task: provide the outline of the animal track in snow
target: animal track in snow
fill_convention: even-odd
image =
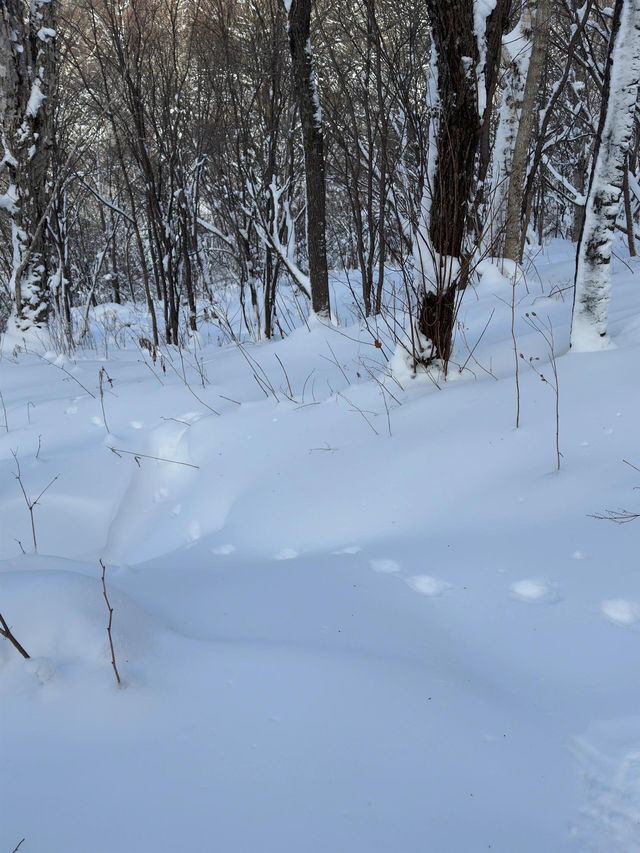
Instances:
[[[521,601],[528,603],[549,603],[557,600],[558,596],[554,587],[555,586],[540,578],[536,579],[526,579],[513,583],[510,588],[513,597]]]
[[[577,550],[572,553],[572,559],[577,560],[582,560],[586,559],[588,555],[584,552],[580,550]]]
[[[236,549],[235,545],[229,543],[227,544],[223,544],[212,548],[212,553],[216,555],[229,555],[233,553]]]
[[[32,674],[33,674],[40,684],[43,685],[52,680],[56,675],[57,670],[53,661],[48,658],[42,657],[40,658],[31,658],[25,661],[25,669]]]
[[[441,579],[426,575],[417,575],[407,578],[405,582],[412,590],[428,597],[436,597],[441,595],[448,590],[452,588],[451,584]]]
[[[279,560],[288,560],[293,559],[299,556],[299,552],[294,549],[290,548],[284,548],[274,555],[274,559]]]
[[[160,487],[155,491],[154,498],[155,503],[162,503],[168,498],[169,494],[169,490],[165,487]]]
[[[201,532],[200,525],[197,520],[193,520],[188,526],[187,535],[187,542],[190,543],[196,542],[200,538]]]
[[[140,421],[134,420],[130,422],[130,426],[133,428],[138,430],[143,428],[144,424]]]
[[[400,566],[398,562],[392,559],[386,558],[381,558],[377,559],[373,559],[369,561],[371,568],[375,571],[381,573],[395,573],[400,570]]]
[[[65,409],[65,414],[69,415],[76,414],[78,411],[78,407],[74,405],[67,407],[66,411]]]
[[[341,549],[336,550],[332,552],[335,555],[352,555],[360,552],[363,549],[359,546],[356,545],[352,546],[348,546]]]
[[[585,802],[580,811],[580,822],[573,833],[585,843],[583,849],[613,853],[637,853],[640,849],[640,825],[637,818],[640,813],[640,743],[638,727],[638,716],[592,724],[585,735],[573,738],[569,748],[581,766],[585,789]]]
[[[637,602],[624,599],[613,599],[602,602],[601,607],[601,611],[608,620],[619,626],[627,626],[632,625],[640,620],[640,606]]]

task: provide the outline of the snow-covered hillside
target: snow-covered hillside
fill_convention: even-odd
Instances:
[[[520,426],[517,430],[510,280],[485,261],[477,290],[464,295],[455,361],[446,385],[424,375],[411,379],[401,361],[384,329],[312,322],[279,342],[224,346],[205,333],[183,351],[149,352],[129,308],[102,309],[92,320],[92,346],[69,357],[45,350],[25,353],[6,339],[0,366],[0,612],[31,659],[0,637],[0,754],[2,758],[0,849],[28,853],[249,853],[560,853],[564,851],[640,851],[640,574],[637,557],[640,522],[617,526],[591,517],[612,507],[640,511],[640,474],[622,460],[640,466],[640,264],[615,260],[610,332],[615,348],[595,353],[567,353],[574,254],[569,244],[557,243],[537,257],[516,290],[514,330],[519,358]],[[120,689],[111,664],[99,558],[105,561]],[[556,471],[556,397],[550,348],[531,322],[553,335],[558,380],[561,471]],[[51,483],[34,509],[36,554],[27,504]]]

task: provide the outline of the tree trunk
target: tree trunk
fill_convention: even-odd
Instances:
[[[616,0],[607,62],[602,93],[602,105],[585,210],[585,219],[577,254],[571,338],[571,347],[578,351],[591,351],[607,347],[607,326],[611,284],[610,273],[611,250],[623,181],[626,155],[631,137],[640,77],[640,0]]]
[[[537,0],[537,8],[532,36],[533,40],[521,107],[521,113],[512,158],[507,201],[505,236],[504,257],[519,262],[521,258],[522,207],[524,182],[529,148],[535,115],[535,107],[547,51],[550,15],[550,7],[549,0]]]
[[[419,315],[419,328],[432,344],[432,358],[440,359],[445,369],[450,357],[455,319],[456,293],[466,287],[469,266],[463,259],[465,238],[467,234],[469,207],[477,186],[477,159],[483,124],[489,117],[502,36],[511,0],[497,0],[487,19],[480,20],[484,28],[481,33],[473,0],[427,0],[436,64],[431,73],[436,73],[439,103],[438,127],[435,136],[436,162],[432,180],[429,232],[435,281],[427,285]]]
[[[637,254],[635,246],[634,225],[630,193],[629,180],[629,159],[628,154],[625,158],[623,178],[623,192],[625,215],[626,223],[627,239],[630,256],[634,258]]]
[[[2,59],[0,70],[0,120],[2,124],[3,165],[8,173],[12,223],[13,260],[10,286],[14,296],[17,327],[24,331],[46,325],[50,306],[50,296],[48,284],[49,244],[46,222],[52,191],[50,171],[53,142],[53,114],[56,86],[56,23],[58,0],[32,2],[28,18],[24,17],[23,4],[17,0],[0,0],[0,55]]]
[[[325,175],[324,143],[320,107],[310,37],[310,21],[312,0],[284,0],[288,11],[288,29],[293,68],[294,83],[301,118],[305,167],[307,244],[312,303],[313,312],[327,319],[330,315],[330,306],[326,244]]]
[[[504,78],[502,98],[498,118],[493,155],[493,165],[491,183],[491,201],[490,218],[491,238],[488,244],[493,255],[501,254],[504,241],[504,230],[506,215],[506,206],[514,151],[531,52],[533,15],[535,11],[535,0],[529,0],[523,6],[517,26],[505,36],[502,48],[504,69]]]

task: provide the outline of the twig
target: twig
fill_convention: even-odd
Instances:
[[[551,321],[547,316],[547,323],[538,320],[536,313],[532,311],[525,314],[525,321],[532,329],[541,335],[547,346],[550,366],[555,380],[552,381],[539,372],[533,364],[533,357],[528,362],[531,367],[538,375],[542,381],[553,389],[555,397],[555,437],[557,470],[560,470],[562,455],[559,444],[559,428],[560,424],[559,403],[559,377],[557,367],[553,329]],[[520,357],[525,359],[521,353]]]
[[[357,412],[360,414],[371,429],[375,434],[375,435],[379,435],[378,431],[374,427],[362,409],[356,405],[343,394],[341,392],[337,392],[337,396],[343,399],[352,407],[350,411]],[[370,412],[370,414],[376,414],[371,412]]]
[[[0,613],[0,635],[8,639],[17,650],[25,659],[29,659],[30,655],[26,651],[13,634],[2,615]]]
[[[294,397],[293,393],[287,372],[279,356],[274,352],[275,359],[276,358],[280,365],[284,374],[289,392],[289,399],[293,401]]]
[[[1,404],[4,416],[4,422],[5,429],[8,434],[9,430],[7,413],[2,393],[0,390],[0,404]]]
[[[191,423],[188,422],[177,418],[160,416],[161,420],[168,421],[170,421],[182,424],[188,427],[191,427]]]
[[[257,360],[253,359],[245,350],[240,341],[235,341],[236,345],[248,364],[257,383],[267,398],[270,392],[278,403],[279,399],[271,382],[264,369]],[[256,371],[259,370],[262,375],[262,380]]]
[[[239,406],[243,405],[238,401],[224,395],[220,394],[219,397],[237,405]]]
[[[519,371],[519,362],[516,337],[515,332],[515,296],[517,269],[512,282],[511,317],[511,335],[514,349],[515,369],[516,406],[516,414],[515,427],[519,430],[520,416],[520,394]]]
[[[45,363],[58,369],[65,373],[70,378],[75,382],[87,393],[95,400],[96,396],[63,366],[56,363],[45,358],[40,354],[25,347],[24,351],[27,354],[33,355],[45,362]]]
[[[187,389],[197,401],[215,415],[220,415],[220,412],[216,410],[200,398],[193,389],[187,379],[183,360],[182,351],[179,350],[183,371],[182,377],[174,364],[168,353],[167,354],[167,362],[178,378],[182,380]]]
[[[17,852],[19,848],[25,840],[25,838],[23,838],[14,849],[12,852],[13,853],[17,853]]]
[[[117,668],[111,630],[112,625],[113,609],[111,606],[107,595],[105,579],[106,569],[104,562],[100,558],[99,562],[102,568],[102,585],[103,595],[108,609],[109,615],[107,630],[111,654],[111,660],[116,679],[118,686],[121,686],[121,679]]]
[[[132,451],[111,447],[110,448],[111,452],[117,455],[124,454],[133,455],[136,461],[140,458],[144,458],[168,463],[181,465],[197,469],[201,467],[194,464],[181,461],[164,458]]]
[[[22,481],[21,471],[17,455],[17,451],[11,450],[16,466],[17,472],[13,475],[19,484],[25,500],[30,516],[31,525],[34,547],[34,551],[37,552],[37,543],[33,511],[40,499],[60,475],[58,474],[46,485],[35,500],[31,500],[27,494]]]
[[[109,377],[104,367],[101,367],[98,374],[99,380],[99,390],[101,407],[103,418],[103,422],[107,433],[110,433],[109,426],[108,428],[104,405],[104,393],[103,384],[105,376],[111,385],[112,381]]]
[[[339,362],[331,346],[328,341],[325,341],[333,357],[333,362],[339,369],[348,385],[352,384]]]
[[[640,513],[633,513],[623,509],[617,510],[607,510],[603,513],[593,514],[589,514],[589,517],[599,520],[607,520],[619,524],[627,523],[640,517]]]
[[[636,513],[623,509],[612,510],[608,509],[603,513],[593,514],[589,514],[590,517],[600,520],[607,520],[619,524],[627,523],[636,519],[640,518],[640,513]],[[640,468],[631,463],[627,460],[623,459],[622,461],[634,470],[640,472]]]
[[[458,373],[462,374],[468,364],[469,360],[473,359],[474,363],[495,380],[498,381],[498,377],[485,367],[475,358],[474,353],[481,341],[489,326],[496,309],[492,309],[491,313],[478,339],[472,348],[469,347],[464,329],[464,328],[460,322],[458,322],[458,328],[461,333],[466,346],[469,352],[469,355],[463,364],[459,366]]]

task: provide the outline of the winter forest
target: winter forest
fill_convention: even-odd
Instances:
[[[0,0],[0,759],[0,848],[11,853],[439,853],[640,853],[640,575],[637,570],[640,469],[640,260],[640,0],[244,0]]]

